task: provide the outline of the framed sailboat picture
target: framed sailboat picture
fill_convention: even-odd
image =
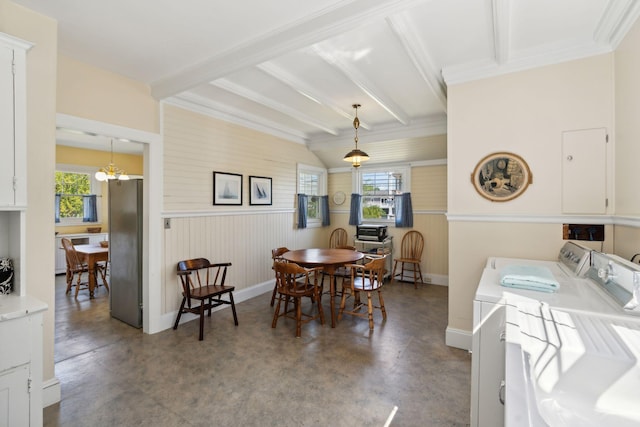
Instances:
[[[250,198],[250,205],[272,205],[272,179],[267,177],[249,176]]]
[[[240,174],[217,172],[213,171],[213,205],[242,205],[242,186],[243,176]]]

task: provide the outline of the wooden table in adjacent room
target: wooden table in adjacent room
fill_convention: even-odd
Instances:
[[[96,268],[96,262],[108,261],[109,257],[109,249],[98,245],[85,244],[87,245],[75,245],[75,249],[77,253],[88,266],[89,282],[89,288],[90,298],[94,298],[94,291],[97,285]]]
[[[331,327],[335,327],[335,309],[334,305],[335,287],[334,275],[336,268],[346,264],[353,263],[364,258],[364,254],[360,252],[347,249],[317,249],[302,249],[285,252],[282,257],[288,261],[307,267],[314,267],[321,266],[329,276],[330,280],[330,293]]]

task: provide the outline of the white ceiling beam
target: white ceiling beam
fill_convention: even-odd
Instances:
[[[446,115],[442,114],[429,117],[424,119],[414,120],[408,125],[401,125],[395,122],[388,123],[384,125],[375,126],[375,130],[359,134],[359,146],[363,147],[370,143],[385,141],[424,137],[438,135],[442,135],[447,133],[447,122]],[[311,151],[325,150],[329,148],[335,148],[348,147],[353,145],[354,134],[353,130],[345,130],[337,137],[318,136],[312,135],[309,139],[307,145]]]
[[[306,134],[296,129],[287,127],[259,116],[250,114],[243,110],[237,109],[224,104],[213,101],[209,98],[186,92],[169,98],[167,98],[164,102],[217,119],[225,121],[301,144],[306,144],[308,138]]]
[[[223,78],[210,82],[210,84],[216,86],[234,94],[264,106],[288,116],[303,123],[308,124],[316,128],[332,135],[336,135],[339,133],[336,129],[328,127],[324,124],[316,119],[308,115],[303,113],[299,110],[288,106],[278,102],[257,92]]]
[[[355,115],[350,111],[344,110],[341,105],[336,104],[331,98],[318,91],[315,87],[309,84],[273,62],[265,62],[256,67],[294,90],[300,94],[327,108],[332,110],[339,115],[353,121]],[[370,129],[370,125],[360,120],[360,127],[366,129]]]
[[[492,13],[493,31],[494,51],[495,59],[498,64],[504,64],[509,61],[510,45],[510,25],[511,21],[510,16],[510,0],[492,0],[491,5]]]
[[[151,93],[157,99],[165,98],[217,79],[244,68],[264,62],[287,53],[319,42],[366,24],[372,20],[381,18],[391,13],[396,13],[420,4],[429,0],[354,0],[309,18],[305,18],[287,27],[259,37],[245,44],[233,47],[224,53],[187,67],[181,72],[158,81],[151,84]]]
[[[323,43],[314,45],[312,48],[324,61],[338,69],[352,82],[390,114],[394,118],[399,122],[405,125],[409,124],[410,119],[400,106],[398,105],[380,89],[356,67],[333,53],[341,51],[335,48],[328,42]]]
[[[640,15],[640,2],[633,0],[610,0],[594,32],[594,42],[601,44],[605,44],[611,47],[611,50],[615,50],[624,37]]]
[[[399,14],[387,18],[387,22],[407,53],[419,74],[440,102],[444,112],[447,112],[447,102],[446,87],[439,71],[433,64],[431,57],[428,53],[426,48],[417,34],[414,27],[404,15]]]

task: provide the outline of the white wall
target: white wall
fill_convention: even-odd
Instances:
[[[611,138],[607,162],[612,166],[614,138],[613,55],[608,54],[448,87],[448,204],[449,226],[449,328],[469,332],[472,326],[472,300],[486,257],[497,255],[553,259],[561,247],[562,222],[582,222],[581,218],[561,216],[561,133],[566,130],[608,128]],[[533,177],[533,184],[517,199],[506,202],[491,202],[477,194],[470,180],[470,175],[479,160],[488,154],[498,151],[509,151],[518,154],[529,164]],[[610,228],[604,247],[612,247],[612,233]],[[613,179],[609,179],[609,189],[613,188]]]

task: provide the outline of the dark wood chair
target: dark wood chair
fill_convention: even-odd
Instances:
[[[318,276],[322,269],[321,267],[311,269],[302,267],[295,263],[287,262],[274,262],[274,266],[278,295],[276,307],[272,323],[272,328],[275,328],[279,317],[288,317],[296,320],[296,337],[301,337],[301,325],[308,322],[319,318],[321,323],[324,324],[324,315],[321,303],[321,297],[318,284]],[[313,302],[309,313],[302,313],[302,297],[310,297],[317,305],[318,312],[313,315]],[[289,309],[289,301],[293,301],[294,305],[293,312]],[[284,301],[284,310],[280,312],[281,306]]]
[[[412,274],[408,278],[412,277],[415,288],[417,288],[418,278],[420,283],[424,283],[420,267],[424,245],[424,236],[418,231],[412,230],[404,234],[401,245],[401,254],[399,258],[395,258],[392,277],[395,280],[398,275],[400,281],[405,281],[405,271]],[[400,271],[396,276],[396,270],[399,263],[401,266]]]
[[[67,282],[66,295],[70,292],[73,286],[75,286],[75,297],[76,299],[81,289],[89,289],[88,276],[88,265],[82,261],[73,244],[68,238],[62,238],[61,243],[65,252],[66,262],[66,284]],[[106,277],[107,266],[106,263],[97,263],[95,269],[102,279],[102,283],[109,292],[109,286]],[[87,273],[87,281],[82,281],[82,277],[83,273]]]
[[[289,249],[285,247],[281,247],[273,249],[272,249],[271,253],[272,257],[272,262],[285,262],[287,261],[282,258],[283,253],[289,252]],[[270,306],[274,306],[275,301],[277,293],[277,281],[274,285],[274,287],[270,303]]]
[[[231,305],[235,325],[238,325],[237,316],[233,296],[234,286],[225,285],[227,270],[231,263],[219,263],[211,264],[206,258],[197,258],[179,262],[177,266],[177,273],[181,283],[183,297],[173,329],[177,329],[182,313],[191,313],[199,315],[199,340],[203,340],[204,315],[206,310],[210,318],[212,308],[225,304]],[[200,301],[198,306],[192,306],[192,300]],[[221,298],[224,294],[228,294],[228,301]]]
[[[356,316],[368,318],[370,331],[374,329],[373,316],[373,309],[378,308],[381,310],[384,322],[387,318],[387,315],[381,290],[384,282],[386,255],[381,257],[371,258],[367,257],[368,261],[365,265],[357,264],[352,264],[348,265],[351,273],[349,278],[343,280],[342,291],[342,295],[338,319],[340,321],[344,313]],[[345,310],[347,296],[353,296],[354,302],[352,310]],[[367,311],[363,312],[364,303],[361,302],[360,293],[366,293],[367,297]],[[378,292],[379,306],[373,306],[372,293]]]

